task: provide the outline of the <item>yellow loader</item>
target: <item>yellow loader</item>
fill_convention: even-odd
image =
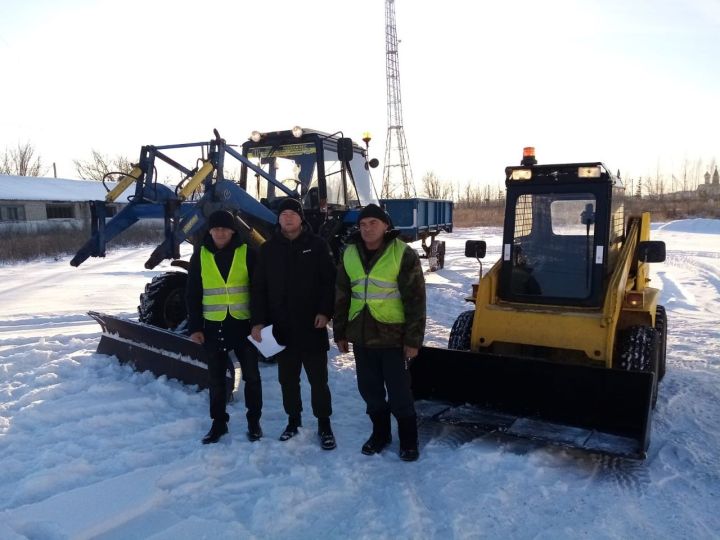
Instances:
[[[623,183],[600,162],[546,165],[538,165],[532,148],[526,148],[521,165],[505,168],[507,193],[501,257],[473,288],[474,309],[461,313],[452,328],[447,349],[424,347],[411,368],[415,400],[432,402],[430,407],[418,407],[436,420],[603,453],[641,459],[645,457],[650,441],[651,416],[665,368],[667,322],[664,308],[658,304],[659,291],[649,286],[649,263],[665,261],[665,243],[650,240],[650,214],[625,215]],[[467,241],[465,255],[479,259],[485,256],[485,241]]]

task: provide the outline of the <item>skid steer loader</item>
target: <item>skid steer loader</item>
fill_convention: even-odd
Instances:
[[[658,304],[659,291],[649,286],[648,263],[664,261],[665,243],[650,240],[650,215],[624,216],[623,185],[601,162],[538,166],[533,149],[527,148],[520,166],[506,167],[506,205],[501,257],[473,288],[474,309],[460,314],[452,327],[447,349],[424,347],[411,368],[415,400],[420,400],[419,410],[436,420],[603,453],[641,459],[645,457],[650,438],[651,414],[657,398],[658,383],[664,375],[667,323],[664,308]],[[465,255],[482,260],[486,247],[484,241],[467,241]]]

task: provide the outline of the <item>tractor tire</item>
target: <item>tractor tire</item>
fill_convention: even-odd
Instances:
[[[617,346],[614,364],[615,368],[624,370],[647,371],[656,373],[655,382],[652,393],[652,408],[656,406],[659,377],[658,367],[659,359],[659,335],[655,328],[644,326],[634,326],[626,329],[620,333]]]
[[[465,351],[470,351],[471,345],[471,334],[475,310],[469,310],[460,314],[453,325],[450,334],[448,342],[448,349],[451,349]]]
[[[140,303],[138,307],[139,321],[148,324],[161,328],[173,330],[180,326],[187,317],[187,311],[185,299],[185,293],[187,281],[187,274],[180,272],[169,272],[155,276],[150,283],[146,285],[145,290],[140,296]]]
[[[667,337],[667,317],[665,308],[662,306],[657,306],[656,310],[655,329],[658,334],[658,382],[662,381],[666,372],[666,359]]]

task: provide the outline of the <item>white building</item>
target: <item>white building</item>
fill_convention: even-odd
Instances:
[[[104,200],[108,189],[115,187],[115,182],[106,182],[107,190],[102,182],[97,181],[0,175],[0,230],[37,232],[43,230],[62,228],[79,228],[90,219],[90,200]],[[125,204],[123,203],[108,204],[108,214],[113,215]]]

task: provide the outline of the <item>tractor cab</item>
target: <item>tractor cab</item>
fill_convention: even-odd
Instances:
[[[348,210],[372,203],[379,204],[372,187],[369,169],[377,165],[377,160],[367,160],[366,151],[349,138],[297,127],[291,130],[263,133],[255,131],[249,140],[242,145],[242,153],[250,161],[269,175],[295,192],[302,202],[307,219],[316,229],[329,218],[337,214],[346,214]],[[266,182],[257,172],[249,171],[248,165],[242,165],[240,184],[243,189],[254,195],[270,209],[275,209],[287,195],[281,192],[271,183]]]
[[[534,149],[526,148],[521,166],[506,167],[507,198],[498,295],[501,301],[568,306],[601,307],[603,300],[606,277],[612,268],[624,230],[622,194],[624,189],[619,179],[614,176],[600,162],[553,165],[536,165]]]

